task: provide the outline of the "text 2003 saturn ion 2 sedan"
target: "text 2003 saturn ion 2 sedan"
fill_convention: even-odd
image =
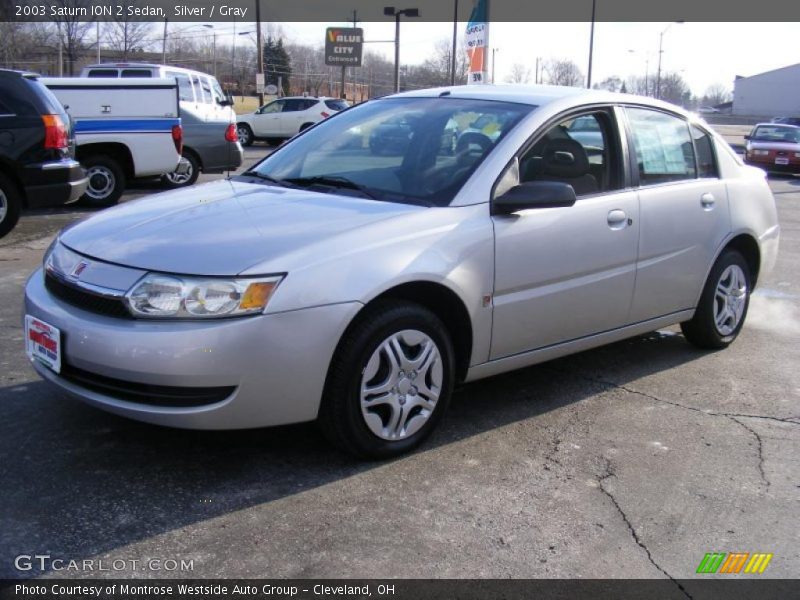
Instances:
[[[570,88],[466,86],[401,94],[354,107],[300,134],[248,172],[228,180],[155,196],[102,212],[61,232],[26,285],[26,348],[39,375],[86,402],[123,416],[168,426],[204,429],[244,428],[318,420],[329,439],[360,456],[387,457],[409,450],[423,440],[443,417],[453,386],[678,323],[689,341],[707,349],[731,344],[743,326],[753,286],[775,263],[779,233],[775,204],[762,171],[745,166],[717,134],[676,107],[646,98]],[[402,154],[370,152],[369,133],[384,122],[414,113],[410,141]],[[500,132],[465,131],[480,118],[502,124]],[[460,128],[455,148],[441,149],[448,122]],[[577,119],[594,122],[591,136],[574,134]]]

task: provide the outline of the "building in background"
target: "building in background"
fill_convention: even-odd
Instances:
[[[734,83],[733,114],[743,116],[761,116],[765,117],[782,116],[800,116],[800,63],[747,77],[737,77]]]

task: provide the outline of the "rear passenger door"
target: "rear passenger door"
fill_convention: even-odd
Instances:
[[[630,320],[636,322],[694,308],[698,300],[707,273],[721,243],[730,230],[727,192],[724,182],[720,179],[712,138],[707,132],[678,115],[649,108],[628,106],[625,110],[635,168],[633,175],[638,179],[640,206],[640,238],[635,291]]]

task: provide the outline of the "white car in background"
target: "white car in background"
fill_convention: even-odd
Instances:
[[[237,132],[240,143],[244,146],[248,146],[258,139],[265,139],[269,141],[275,141],[287,139],[316,123],[336,113],[349,107],[348,101],[341,99],[322,97],[307,97],[302,96],[279,98],[264,105],[254,112],[237,116]]]

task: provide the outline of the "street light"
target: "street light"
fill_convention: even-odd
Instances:
[[[213,24],[203,24],[202,26],[213,31],[212,55],[213,65],[213,69],[214,77],[217,78],[217,72],[216,49],[216,40],[217,34]]]
[[[419,10],[416,8],[409,8],[398,10],[395,7],[392,6],[384,8],[384,16],[394,16],[396,21],[395,42],[395,65],[394,74],[395,92],[400,92],[399,75],[399,52],[400,30],[400,18],[403,14],[408,17],[419,17]]]
[[[649,64],[651,56],[650,51],[645,54],[645,81],[644,79],[645,95],[650,97],[649,78]],[[628,53],[633,54],[639,54],[636,50],[632,49],[628,49]]]
[[[663,37],[666,32],[675,24],[682,24],[685,22],[681,20],[668,24],[666,28],[660,32],[659,39],[659,47],[658,64],[655,97],[661,100],[661,67],[663,48]]]

